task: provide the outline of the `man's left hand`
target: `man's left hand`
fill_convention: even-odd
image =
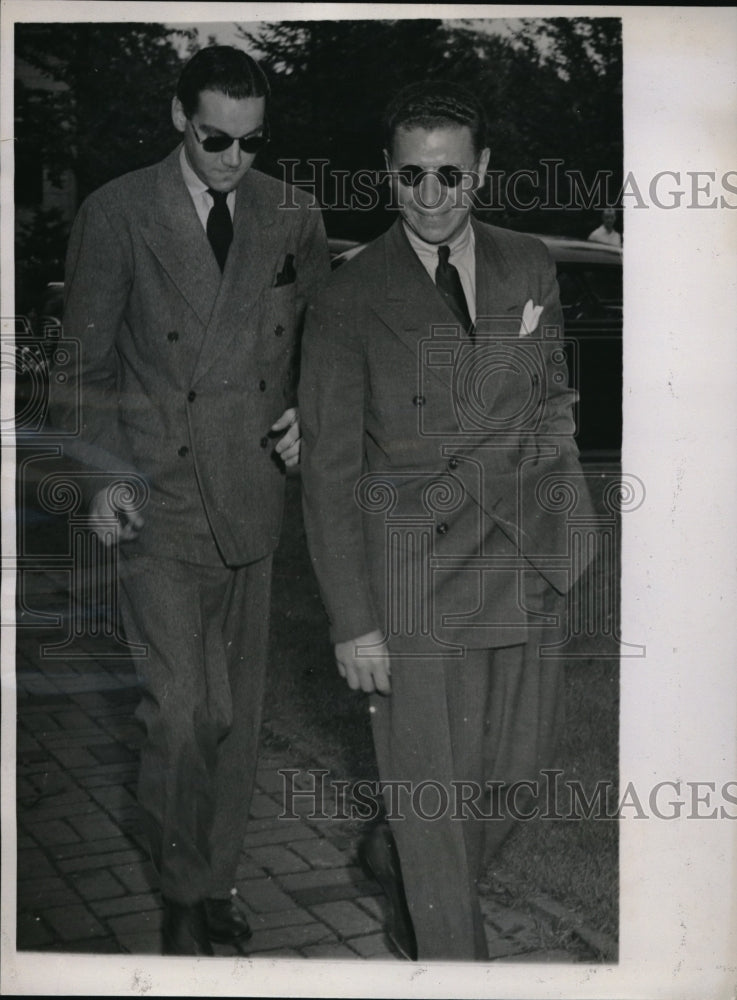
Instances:
[[[276,444],[275,449],[287,468],[298,465],[299,460],[301,439],[297,408],[288,408],[271,427],[272,432],[286,431]]]

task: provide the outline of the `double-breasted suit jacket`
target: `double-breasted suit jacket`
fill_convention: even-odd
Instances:
[[[80,414],[80,432],[69,449],[90,470],[88,495],[130,473],[144,480],[149,493],[139,536],[121,545],[118,600],[127,639],[147,650],[136,661],[143,689],[137,714],[146,728],[138,787],[141,815],[164,897],[186,905],[208,898],[229,899],[248,818],[256,764],[267,653],[271,564],[282,517],[284,470],[275,455],[271,426],[295,402],[298,341],[306,298],[330,270],[320,210],[310,208],[305,195],[250,168],[236,188],[232,241],[222,274],[183,177],[179,149],[155,166],[128,174],[100,188],[83,203],[71,234],[66,273],[65,335],[80,341],[79,373],[65,382],[54,381],[52,419],[72,431]]]
[[[80,458],[92,467],[112,473],[130,471],[146,478],[151,498],[143,514],[146,523],[136,544],[140,550],[210,562],[221,557],[229,565],[247,564],[270,553],[276,547],[281,519],[283,474],[273,456],[269,427],[296,398],[295,363],[298,331],[307,294],[330,270],[320,211],[309,209],[307,196],[250,168],[237,188],[233,240],[222,276],[182,176],[177,149],[159,164],[121,177],[95,192],[82,206],[71,235],[67,264],[65,334],[81,341],[80,390],[82,422]],[[55,388],[51,413],[62,426],[75,426],[75,380]]]
[[[466,336],[409,243],[401,221],[335,274],[307,311],[299,393],[303,425],[302,471],[307,538],[336,643],[380,632],[390,652],[391,695],[370,695],[372,733],[381,780],[413,795],[387,804],[420,959],[483,959],[488,956],[476,880],[509,831],[510,821],[483,823],[458,805],[458,788],[471,789],[483,816],[492,809],[488,781],[499,788],[533,780],[551,759],[560,725],[562,663],[538,656],[538,642],[558,643],[564,623],[562,593],[581,569],[570,552],[568,517],[589,517],[589,499],[582,485],[571,410],[576,395],[568,388],[555,270],[541,241],[474,222],[476,274],[475,336]],[[429,784],[438,791],[429,816],[414,795]]]
[[[300,390],[304,438],[303,469],[306,521],[315,566],[336,642],[381,629],[394,652],[408,654],[503,646],[525,641],[532,616],[527,597],[546,585],[564,593],[581,570],[571,562],[568,537],[572,503],[561,503],[561,489],[575,495],[575,516],[585,516],[590,502],[581,482],[571,409],[576,397],[568,382],[555,270],[544,245],[536,239],[474,221],[476,265],[476,326],[474,338],[464,335],[410,245],[400,222],[337,272],[307,312]]]

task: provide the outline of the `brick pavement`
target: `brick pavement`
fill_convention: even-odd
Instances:
[[[33,616],[21,615],[17,638],[17,732],[18,887],[17,950],[150,954],[160,950],[161,905],[139,830],[134,792],[140,731],[132,713],[139,697],[132,661],[109,656],[110,642],[89,629],[56,656],[40,655],[41,645],[60,641],[58,628],[43,631]],[[314,761],[296,759],[293,747],[280,749],[279,739],[265,739],[260,760],[250,822],[237,874],[237,889],[247,904],[254,933],[244,950],[247,955],[309,958],[394,959],[383,931],[384,898],[379,887],[360,870],[356,852],[362,829],[357,820],[319,819],[305,801],[295,800],[296,818],[283,818],[281,768],[306,769],[317,766]],[[506,896],[487,887],[483,902],[492,960],[589,961],[602,957],[579,933],[572,933],[560,911],[541,909],[511,910]],[[61,589],[64,581],[45,571],[33,584],[48,597]],[[230,948],[216,946],[219,955],[235,954]],[[59,592],[57,605],[63,609],[64,595]]]

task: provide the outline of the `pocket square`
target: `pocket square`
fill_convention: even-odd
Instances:
[[[296,279],[296,271],[294,265],[294,255],[290,253],[286,255],[282,270],[277,273],[274,287],[279,287],[293,283]]]
[[[523,312],[519,335],[521,337],[531,334],[537,327],[543,308],[541,305],[537,306],[534,305],[532,299],[529,299],[525,305]]]

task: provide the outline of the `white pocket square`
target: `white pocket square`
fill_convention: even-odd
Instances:
[[[537,327],[543,308],[541,305],[537,306],[534,305],[532,299],[527,301],[524,307],[519,335],[521,337],[530,335]]]

